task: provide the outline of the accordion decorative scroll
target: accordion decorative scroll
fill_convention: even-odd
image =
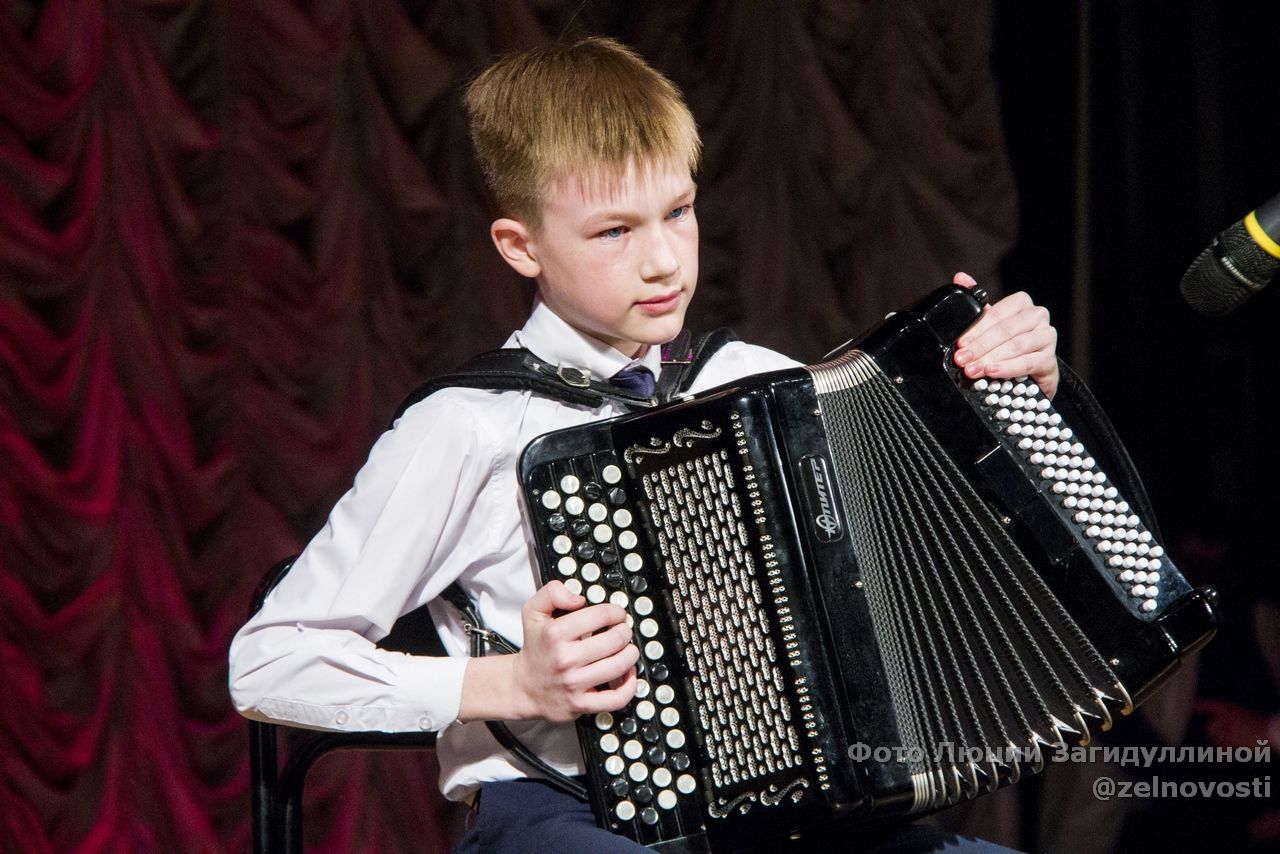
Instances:
[[[521,475],[544,581],[559,579],[594,603],[610,601],[625,607],[641,652],[637,697],[622,710],[578,721],[593,806],[600,824],[650,846],[671,850],[724,850],[774,834],[801,834],[832,821],[883,818],[931,811],[996,789],[1040,768],[1051,745],[1084,741],[1152,693],[1186,655],[1210,639],[1216,622],[1213,591],[1191,589],[1110,472],[1124,455],[1091,456],[1117,447],[1091,424],[1069,422],[1030,380],[968,382],[950,365],[951,345],[981,313],[981,302],[963,288],[947,287],[887,321],[842,355],[822,364],[753,377],[658,409],[549,434],[532,442],[521,459]]]

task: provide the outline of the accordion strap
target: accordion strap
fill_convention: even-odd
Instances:
[[[524,348],[503,348],[484,352],[472,358],[453,372],[428,380],[409,395],[396,412],[393,423],[410,407],[443,388],[464,387],[500,391],[529,391],[570,404],[597,407],[609,400],[631,410],[649,408],[669,400],[686,390],[711,356],[727,343],[737,340],[733,332],[725,327],[696,334],[684,331],[662,349],[662,369],[653,398],[640,397],[576,367],[547,363]]]
[[[463,619],[463,627],[470,640],[470,654],[472,658],[484,657],[491,648],[503,654],[515,653],[519,648],[501,634],[485,628],[476,607],[460,584],[455,581],[442,593],[442,597],[457,609]],[[484,723],[497,742],[514,756],[543,775],[549,784],[565,793],[584,801],[589,798],[585,785],[552,767],[524,745],[502,721],[490,720]]]

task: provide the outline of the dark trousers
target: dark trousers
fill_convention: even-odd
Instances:
[[[484,784],[476,807],[468,821],[468,829],[454,850],[455,854],[525,854],[529,852],[556,852],[560,854],[604,854],[645,852],[649,850],[632,841],[599,828],[588,805],[535,779]],[[791,849],[776,841],[761,851],[844,851],[868,854],[917,854],[921,852],[947,852],[951,854],[1007,854],[1010,850],[981,840],[958,836],[928,825],[912,824],[869,833],[853,830],[836,840],[829,834],[820,839],[801,840]]]

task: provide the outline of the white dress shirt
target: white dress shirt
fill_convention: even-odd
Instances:
[[[436,598],[456,578],[468,592],[487,627],[522,644],[521,608],[538,587],[531,549],[532,537],[519,489],[517,465],[520,452],[535,436],[621,414],[623,409],[609,402],[595,409],[569,405],[530,393],[448,388],[413,406],[377,441],[351,487],[259,611],[235,636],[230,651],[230,690],[236,706],[245,716],[324,730],[441,731],[437,751],[445,797],[460,800],[483,783],[525,776],[482,724],[456,722],[469,643],[454,610]],[[626,367],[641,363],[658,375],[661,369],[658,347],[635,360],[576,331],[539,301],[527,322],[504,346],[524,347],[547,362],[589,370],[596,378],[606,378]],[[736,342],[725,346],[705,366],[690,390],[702,390],[756,373],[795,366],[799,363],[763,348]],[[428,602],[450,657],[413,656],[374,647],[400,616]],[[521,741],[565,774],[584,773],[574,726],[535,721],[509,724]]]

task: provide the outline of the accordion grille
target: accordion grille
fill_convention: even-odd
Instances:
[[[756,507],[750,466],[735,474],[731,452],[721,449],[646,474],[641,481],[664,559],[666,581],[673,592],[672,601],[701,732],[709,760],[708,770],[715,788],[725,788],[799,766],[802,762],[798,733],[770,625],[757,561],[749,545],[748,527],[757,520],[746,518]]]

